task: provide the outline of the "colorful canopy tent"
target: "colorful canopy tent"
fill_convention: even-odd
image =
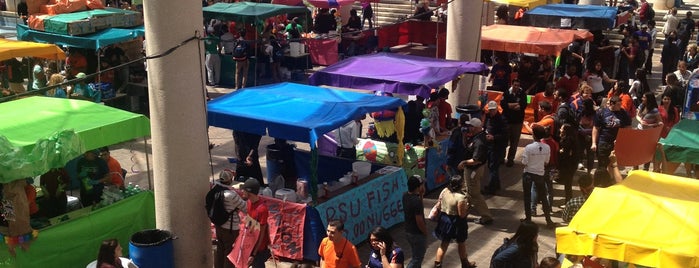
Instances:
[[[44,44],[31,42],[19,41],[4,39],[0,39],[0,62],[15,57],[33,57],[56,60],[64,60],[66,57],[65,52],[55,45],[51,44]]]
[[[589,31],[577,30],[554,29],[525,26],[501,25],[496,25],[482,26],[481,41],[481,49],[519,53],[530,53],[546,55],[557,55],[563,49],[575,40],[582,40],[593,41],[593,35]]]
[[[310,143],[313,149],[319,136],[340,127],[349,121],[361,115],[382,110],[396,108],[406,103],[398,98],[377,96],[366,94],[291,83],[280,83],[243,89],[208,102],[208,125],[257,134],[297,141]]]
[[[313,5],[314,7],[321,8],[338,8],[342,6],[351,5],[356,1],[354,0],[307,0],[309,4]]]
[[[144,30],[143,26],[140,26],[132,28],[111,28],[95,33],[82,36],[75,36],[51,33],[41,31],[33,30],[24,25],[17,25],[17,38],[20,40],[42,43],[47,43],[72,47],[98,50],[109,45],[115,44],[135,39],[144,35]]]
[[[555,28],[568,28],[577,29],[600,30],[610,29],[615,27],[617,12],[617,7],[596,6],[590,5],[562,4],[549,4],[536,7],[526,12],[524,16],[524,21],[526,25],[538,27]]]
[[[70,160],[80,155],[86,151],[149,135],[150,131],[149,120],[144,116],[87,101],[44,97],[30,97],[0,104],[0,183],[5,183],[24,178],[43,174],[53,168],[62,167]]]
[[[303,6],[292,6],[276,4],[250,2],[242,1],[244,2],[228,3],[218,3],[203,8],[204,17],[207,18],[217,19],[227,21],[232,21],[248,23],[254,23],[276,15],[289,14],[309,13],[309,10]]]
[[[660,139],[659,143],[662,144],[667,161],[677,163],[688,163],[699,164],[699,121],[684,119],[672,128],[672,129],[666,138]]]
[[[568,226],[556,229],[557,252],[575,255],[594,255],[602,258],[622,261],[650,267],[699,267],[699,209],[699,181],[687,178],[642,171],[633,171],[622,183],[608,188],[596,188]]]
[[[530,9],[541,5],[545,5],[550,1],[544,0],[491,0],[492,2],[513,6],[523,7],[530,8]],[[559,1],[553,1],[556,2],[561,2]]]
[[[457,78],[464,73],[479,74],[487,70],[485,64],[478,62],[467,62],[389,53],[378,53],[351,57],[321,70],[310,76],[309,83],[313,85],[322,85],[396,93],[408,95],[419,95],[428,99],[431,90]]]

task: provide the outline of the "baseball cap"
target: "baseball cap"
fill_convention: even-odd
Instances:
[[[228,169],[224,169],[226,170],[221,171],[219,175],[219,178],[221,181],[228,182],[232,181],[235,175],[234,176],[234,172]]]
[[[260,184],[257,179],[252,178],[248,178],[244,183],[242,187],[243,190],[250,193],[254,194],[258,194],[260,189]]]
[[[476,118],[473,118],[466,122],[465,123],[467,126],[480,127],[482,126],[482,121],[480,119]]]
[[[493,102],[492,100],[487,103],[487,109],[489,110],[496,109],[498,108],[498,104],[494,101]]]
[[[423,178],[417,175],[414,175],[409,178],[407,183],[408,187],[408,191],[412,192],[413,191],[422,185],[425,181]]]
[[[82,72],[79,73],[75,75],[77,76],[74,77],[78,78],[82,78],[86,77],[86,74]]]

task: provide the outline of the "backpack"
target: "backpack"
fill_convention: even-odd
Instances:
[[[564,103],[559,105],[557,112],[553,116],[554,124],[554,128],[551,132],[555,141],[560,141],[560,129],[563,124],[569,124],[573,126],[573,128],[577,130],[579,127],[579,123],[576,116],[575,112],[572,108],[568,103]],[[561,111],[563,108],[565,111]]]
[[[247,58],[248,50],[248,46],[246,42],[242,40],[238,40],[240,41],[237,41],[232,54],[234,59],[239,61],[246,60]]]
[[[233,212],[229,213],[226,209],[224,205],[224,192],[229,189],[225,187],[220,185],[214,185],[214,187],[207,193],[206,198],[206,202],[205,207],[209,218],[212,223],[217,226],[220,226],[233,217]]]
[[[645,19],[648,20],[654,20],[655,15],[655,11],[654,10],[650,4],[646,3],[647,4],[647,8],[645,12]]]

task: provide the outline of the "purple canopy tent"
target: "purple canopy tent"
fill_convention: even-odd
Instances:
[[[309,81],[310,85],[324,85],[349,88],[388,92],[409,95],[417,95],[428,98],[432,88],[436,88],[455,79],[463,73],[480,74],[487,70],[486,64],[478,62],[468,62],[389,53],[373,54],[351,57],[319,71],[310,76]]]

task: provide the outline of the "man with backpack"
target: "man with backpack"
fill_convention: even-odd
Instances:
[[[641,24],[645,24],[649,21],[654,19],[655,13],[655,12],[651,6],[647,1],[648,0],[640,0],[641,4],[638,12],[639,14],[639,19],[641,23]]]
[[[231,268],[235,266],[228,260],[227,256],[233,248],[233,245],[239,234],[240,219],[238,213],[239,209],[246,213],[247,207],[246,202],[234,191],[230,187],[235,176],[234,172],[229,170],[222,170],[219,175],[219,180],[216,181],[213,187],[206,196],[206,204],[207,214],[212,222],[215,226],[216,236],[216,250],[214,258],[214,268]]]
[[[240,35],[235,42],[235,45],[232,53],[233,59],[236,63],[235,84],[235,89],[243,88],[247,85],[247,80],[249,64],[248,56],[249,46],[245,39],[246,31],[244,30],[240,32]]]

